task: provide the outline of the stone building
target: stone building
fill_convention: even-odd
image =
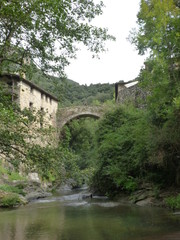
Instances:
[[[147,93],[146,93],[138,86],[138,82],[135,80],[127,82],[125,82],[121,80],[115,84],[115,97],[116,103],[124,104],[125,103],[129,102],[133,103],[136,107],[144,107],[146,101]]]
[[[56,115],[58,107],[58,99],[47,92],[33,83],[17,75],[13,74],[2,74],[4,75],[0,75],[0,81],[3,82],[7,83],[11,92],[12,100],[13,101],[14,101],[19,105],[21,110],[25,108],[32,109],[33,111],[43,113],[43,119],[44,119],[43,123],[40,123],[40,127],[43,127],[43,124],[50,125],[54,127],[56,127]]]

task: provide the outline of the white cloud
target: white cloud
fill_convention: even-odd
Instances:
[[[134,47],[128,42],[127,38],[131,29],[136,26],[136,16],[139,9],[139,4],[140,0],[104,0],[105,7],[103,15],[96,18],[93,23],[98,26],[105,27],[109,28],[109,33],[114,35],[116,38],[116,42],[107,42],[108,52],[100,54],[100,59],[92,59],[92,54],[86,51],[84,47],[78,52],[76,60],[72,60],[71,65],[66,68],[66,72],[69,78],[81,84],[100,83],[114,83],[120,80],[128,81],[134,79],[138,74],[140,69],[143,64],[144,57],[138,55],[138,54]]]

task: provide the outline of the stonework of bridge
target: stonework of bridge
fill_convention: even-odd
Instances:
[[[58,110],[57,117],[57,128],[60,129],[65,125],[72,120],[77,118],[88,117],[97,118],[95,119],[101,118],[101,117],[104,113],[104,108],[100,106],[76,106],[74,107],[61,108]]]

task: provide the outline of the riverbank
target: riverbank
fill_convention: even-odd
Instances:
[[[33,200],[34,200],[51,196],[53,194],[50,192],[52,184],[49,184],[45,183],[40,180],[37,174],[38,173],[29,174],[25,177],[18,174],[20,173],[14,172],[15,171],[10,172],[5,168],[1,167],[0,182],[0,207],[4,208],[13,207],[18,207],[22,205],[24,205]]]
[[[171,187],[172,188],[160,189],[154,188],[150,186],[146,186],[141,188],[136,191],[132,192],[133,193],[121,192],[120,194],[116,195],[114,199],[119,201],[123,203],[125,202],[139,206],[147,206],[158,207],[169,208],[173,210],[179,210],[180,208],[180,189]]]
[[[51,183],[47,183],[43,182],[39,179],[38,175],[34,173],[35,174],[31,174],[26,178],[22,177],[16,174],[16,180],[11,176],[13,175],[3,174],[0,179],[0,207],[18,207],[27,204],[32,201],[39,199],[46,198],[52,196],[52,189],[58,193],[62,194],[64,193],[71,192],[76,184],[76,182],[72,179],[67,180],[65,183],[57,187],[51,185]],[[123,191],[116,195],[113,199],[114,200],[122,203],[126,203],[134,205],[143,206],[161,207],[174,209],[180,209],[180,196],[179,198],[180,189],[176,188],[160,189],[154,187],[149,184],[145,184],[140,188],[132,193],[123,192]],[[85,200],[87,198],[91,198],[99,194],[94,194],[87,187],[82,190],[86,190],[82,196]]]
[[[53,194],[46,189],[42,187],[40,183],[36,182],[28,181],[13,181],[13,182],[0,185],[0,207],[7,207],[5,208],[12,207],[18,207],[22,205],[24,205],[34,200],[51,196]]]

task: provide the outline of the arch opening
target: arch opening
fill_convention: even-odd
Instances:
[[[58,127],[60,131],[66,124],[67,124],[72,121],[76,119],[90,117],[90,118],[99,119],[101,117],[100,114],[85,112],[84,113],[80,113],[71,115],[67,117],[61,121],[60,120],[59,125]]]

